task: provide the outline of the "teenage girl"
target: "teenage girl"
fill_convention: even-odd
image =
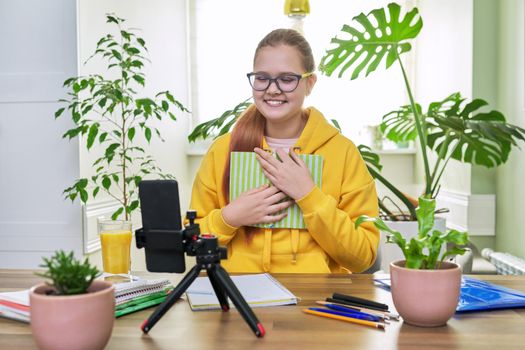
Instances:
[[[377,196],[374,182],[354,144],[331,126],[320,112],[313,107],[303,108],[304,98],[310,94],[316,82],[315,65],[310,46],[301,34],[291,29],[276,29],[262,39],[255,52],[252,72],[248,76],[255,103],[247,109],[237,122],[231,134],[222,135],[212,145],[203,160],[194,182],[190,207],[196,210],[202,232],[215,234],[219,239],[219,243],[228,247],[228,259],[221,263],[230,272],[284,272],[321,273],[351,271],[360,272],[372,265],[376,257],[380,233],[368,223],[356,229],[353,223],[359,215],[378,216]],[[229,189],[230,155],[232,151],[255,152],[264,173],[272,183],[244,193],[233,201],[229,202]],[[277,222],[286,216],[281,212],[295,202],[301,210],[307,229],[258,228],[249,225]],[[296,153],[321,155],[323,159],[322,186],[316,186],[306,166]],[[277,153],[279,159],[271,155],[268,150]]]

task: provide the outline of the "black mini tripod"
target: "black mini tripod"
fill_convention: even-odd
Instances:
[[[231,279],[228,273],[220,264],[220,260],[226,258],[226,247],[218,247],[218,239],[214,235],[208,234],[200,235],[199,225],[194,223],[196,216],[196,211],[188,211],[187,216],[189,223],[184,230],[177,231],[171,230],[136,230],[137,247],[148,247],[150,238],[158,243],[151,242],[154,247],[158,249],[161,242],[165,251],[170,249],[169,245],[173,246],[175,251],[185,251],[188,256],[196,256],[196,264],[184,277],[168,296],[141,326],[142,331],[147,334],[152,328],[181,296],[198,276],[201,270],[205,270],[223,311],[229,311],[228,296],[232,301],[239,312],[257,337],[264,337],[265,330]]]

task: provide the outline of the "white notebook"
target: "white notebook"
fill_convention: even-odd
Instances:
[[[297,304],[299,299],[273,277],[269,274],[265,273],[263,274],[258,274],[231,276],[231,278],[248,304],[252,307],[258,307]],[[208,277],[198,277],[187,290],[186,295],[192,311],[220,309],[220,304],[215,294],[212,286]],[[235,307],[232,301],[229,298],[230,307]]]

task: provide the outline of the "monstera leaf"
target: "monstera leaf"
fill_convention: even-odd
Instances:
[[[211,135],[215,133],[215,130],[219,130],[218,134],[213,137],[216,138],[230,131],[230,130],[241,114],[251,105],[250,101],[251,97],[238,104],[231,110],[227,110],[219,117],[197,125],[188,137],[189,142],[195,142],[199,138],[206,139]]]
[[[481,165],[489,168],[494,167],[506,162],[512,146],[517,146],[517,140],[525,141],[525,129],[506,123],[504,116],[499,111],[481,112],[477,111],[488,103],[481,99],[475,99],[462,107],[464,100],[457,92],[443,101],[455,101],[448,109],[438,108],[430,112],[426,120],[432,120],[432,130],[429,130],[427,141],[429,147],[437,152],[442,159],[452,148],[451,158],[467,163]]]
[[[382,166],[380,163],[380,159],[379,155],[373,152],[372,152],[371,148],[365,145],[359,144],[358,149],[363,159],[367,165],[367,166],[375,168],[378,172],[382,170]]]
[[[406,40],[416,38],[422,27],[422,20],[416,7],[407,13],[404,18],[400,18],[401,7],[397,4],[391,2],[388,6],[388,13],[382,8],[373,10],[367,15],[362,13],[353,18],[354,26],[344,25],[341,30],[348,39],[333,37],[330,42],[336,46],[328,50],[320,62],[319,70],[329,76],[340,66],[339,78],[349,69],[353,70],[351,80],[356,79],[366,67],[366,75],[376,70],[382,60],[386,59],[386,68],[390,67],[401,54],[407,52],[411,49],[411,44]]]
[[[387,138],[395,142],[401,142],[415,140],[418,135],[415,124],[414,114],[410,105],[404,105],[398,110],[390,112],[383,116],[380,126],[381,133]],[[414,104],[419,116],[421,116],[422,127],[425,129],[424,133],[426,136],[434,125],[432,119],[432,117],[438,114],[442,114],[456,110],[457,103],[461,98],[460,93],[454,93],[442,101],[430,103],[427,113],[423,115],[421,106],[418,103]]]
[[[399,110],[393,111],[383,116],[382,122],[380,125],[380,132],[387,138],[395,142],[401,142],[413,140],[418,136],[415,125],[414,114],[410,105],[403,105]],[[421,106],[416,103],[416,107],[418,110],[420,116],[421,114]]]

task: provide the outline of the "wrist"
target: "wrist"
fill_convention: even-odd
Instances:
[[[235,218],[235,217],[232,212],[230,204],[226,205],[223,209],[222,207],[221,214],[224,222],[228,225],[234,227],[239,227],[242,225]]]

